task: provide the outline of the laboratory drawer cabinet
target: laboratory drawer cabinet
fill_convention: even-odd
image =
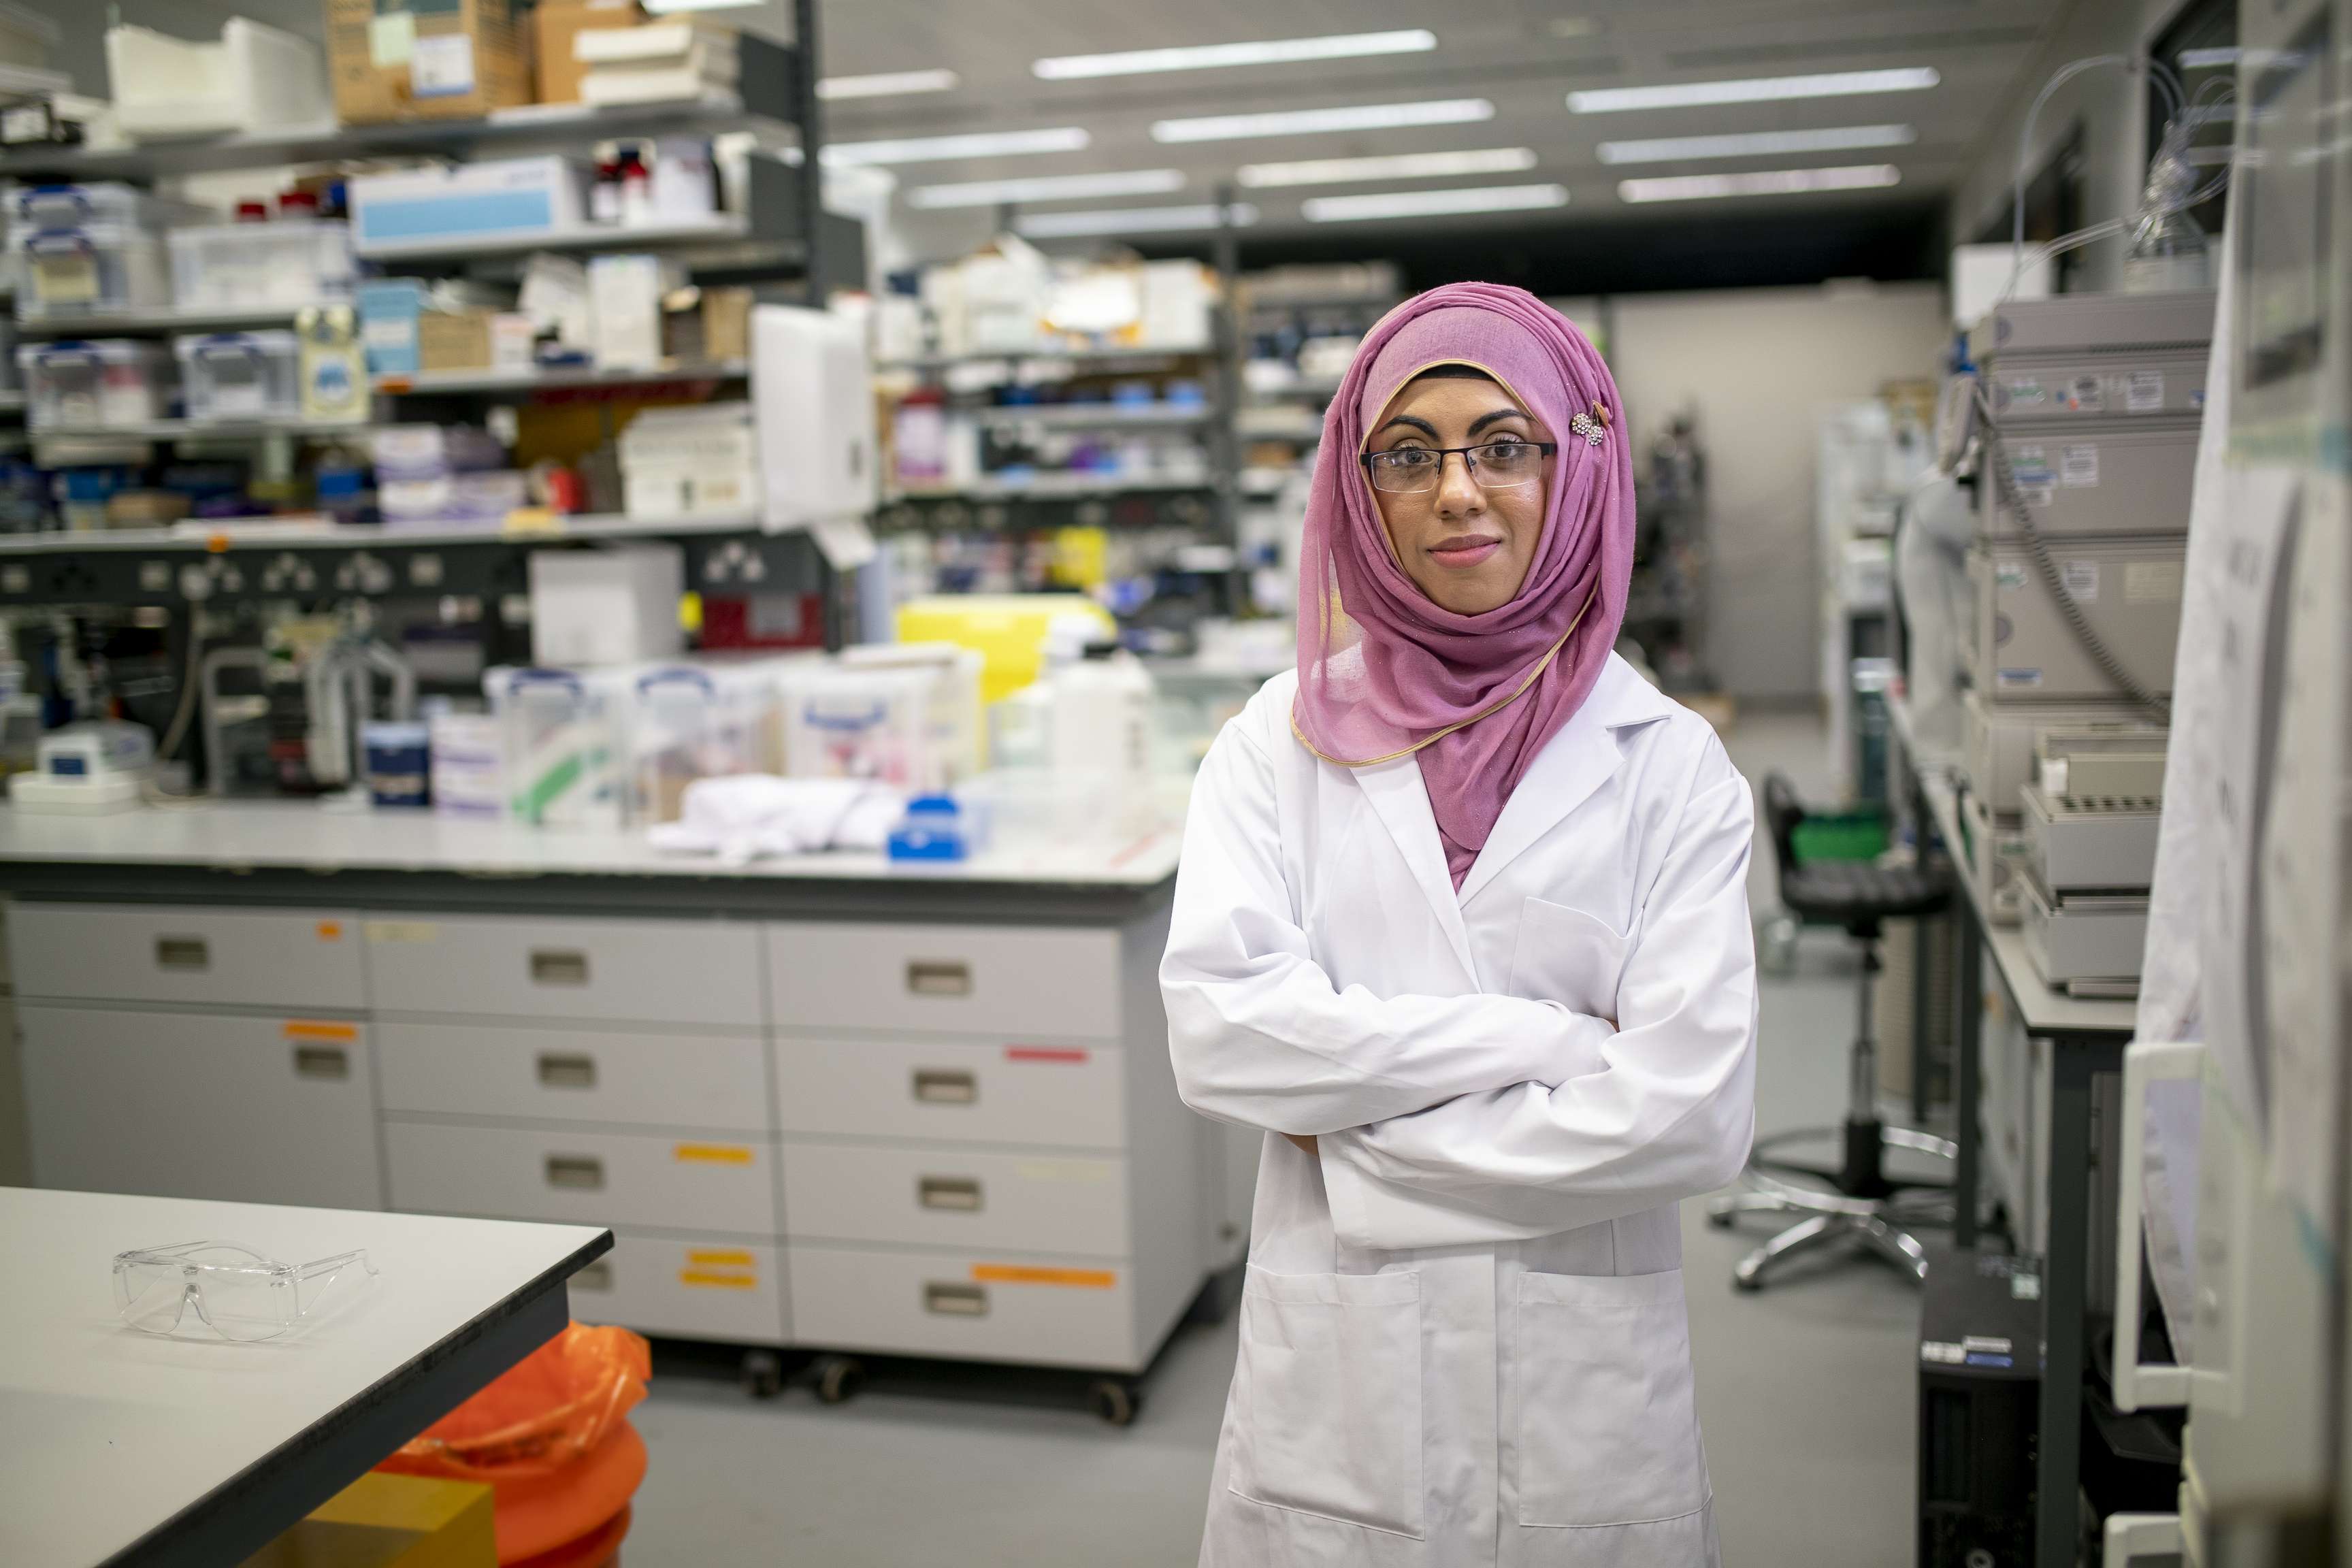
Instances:
[[[763,1022],[757,931],[749,925],[714,921],[552,920],[518,917],[447,917],[424,920],[370,919],[364,922],[370,996],[375,1008],[388,1012],[756,1028]]]
[[[760,1137],[625,1132],[556,1128],[444,1124],[403,1119],[387,1119],[384,1131],[392,1206],[397,1210],[734,1235],[777,1235],[772,1144]]]
[[[795,1342],[816,1347],[1137,1372],[1150,1357],[1139,1345],[1131,1277],[1123,1265],[990,1252],[916,1252],[813,1247],[793,1243],[785,1256],[792,1325]]]
[[[646,1333],[760,1344],[776,1344],[787,1339],[780,1250],[772,1240],[676,1237],[617,1229],[613,1250],[570,1279],[572,1316],[588,1323],[620,1323]]]
[[[1124,1160],[932,1145],[916,1148],[791,1142],[783,1149],[786,1234],[794,1240],[841,1240],[883,1244],[1046,1251],[1121,1259],[1129,1253],[1127,1166]]]
[[[362,1210],[383,1207],[366,1026],[339,1019],[112,1010],[27,1003],[18,1009],[34,1176],[44,1186]]]
[[[939,1140],[951,1142],[1104,1149],[1124,1149],[1128,1136],[1122,1094],[1125,1067],[1121,1047],[987,1042],[779,1037],[776,1042],[777,1126],[787,1134]]]
[[[1117,1041],[1120,1036],[1120,946],[1118,933],[1110,930],[830,922],[778,922],[766,927],[770,984],[777,1026],[793,1030],[843,1029],[1045,1039],[1069,1037]]]
[[[16,990],[25,998],[356,1011],[367,1005],[358,923],[352,915],[334,911],[237,912],[205,908],[79,905],[18,902],[9,914]]]
[[[708,1129],[764,1134],[770,1121],[764,1041],[757,1033],[636,1032],[559,1025],[540,1026],[388,1022],[376,1026],[376,1044],[383,1109],[392,1111]]]

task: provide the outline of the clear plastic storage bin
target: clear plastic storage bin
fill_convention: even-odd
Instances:
[[[219,311],[282,308],[290,311],[309,304],[351,299],[354,289],[354,268],[348,224],[341,220],[280,219],[277,221],[179,228],[168,235],[174,305],[184,310]]]
[[[509,813],[516,820],[536,826],[616,827],[621,820],[622,793],[613,702],[607,682],[565,670],[529,668],[499,668],[485,673],[484,687],[499,726]]]
[[[21,344],[16,358],[25,379],[28,422],[35,428],[107,428],[138,425],[162,418],[166,399],[167,361],[157,344],[121,339],[89,342],[65,341]]]
[[[18,226],[12,230],[22,272],[17,312],[26,318],[117,314],[167,309],[172,301],[163,245],[154,233],[115,223],[94,223],[77,227],[39,229]]]
[[[266,330],[257,331],[182,336],[173,341],[190,422],[226,423],[299,418],[299,341],[290,330]]]
[[[34,231],[58,231],[98,226],[158,231],[202,217],[205,209],[158,196],[120,181],[19,185],[7,193],[7,216],[10,232],[20,237]]]
[[[658,664],[630,672],[625,689],[625,728],[630,761],[630,809],[635,820],[652,823],[678,821],[686,785],[698,779],[760,771],[763,737],[774,702],[773,677],[757,666],[733,668]]]

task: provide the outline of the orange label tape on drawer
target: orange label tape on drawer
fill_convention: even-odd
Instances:
[[[680,1143],[674,1145],[673,1157],[677,1162],[735,1165],[751,1165],[754,1162],[754,1152],[750,1147],[741,1145],[698,1143]]]
[[[1083,1048],[1009,1046],[1004,1049],[1007,1061],[1026,1062],[1082,1064],[1088,1060],[1090,1053]]]
[[[309,1020],[288,1020],[283,1026],[283,1035],[286,1039],[348,1043],[356,1042],[359,1037],[358,1028],[355,1025],[339,1022]]]
[[[1026,1284],[1087,1289],[1114,1289],[1117,1283],[1116,1271],[982,1264],[974,1264],[971,1272],[974,1281],[985,1283]]]
[[[335,942],[342,939],[343,928],[340,921],[323,921],[317,923],[316,933],[319,940],[326,942]]]
[[[679,1283],[691,1289],[752,1289],[758,1287],[755,1258],[750,1251],[728,1249],[692,1249],[687,1253],[687,1266],[678,1271]]]

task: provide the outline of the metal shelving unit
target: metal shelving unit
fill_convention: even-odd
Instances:
[[[202,422],[181,418],[111,426],[32,426],[27,432],[35,441],[63,440],[172,440],[192,438],[254,440],[278,436],[320,437],[339,436],[364,436],[379,426],[369,422],[280,420]]]
[[[262,307],[246,310],[196,311],[172,310],[120,312],[54,313],[19,318],[16,324],[20,339],[76,339],[96,337],[160,336],[188,332],[228,331],[291,325],[302,307]],[[352,303],[347,300],[316,300],[319,305]]]
[[[379,395],[432,395],[503,393],[530,393],[545,390],[688,384],[748,378],[750,363],[742,360],[675,362],[649,367],[543,366],[527,372],[454,371],[373,378],[372,387]]]
[[[825,213],[816,171],[824,142],[816,79],[820,49],[815,0],[793,0],[794,46],[745,40],[740,89],[679,101],[603,107],[581,104],[521,106],[483,118],[350,126],[158,142],[128,148],[24,147],[0,153],[0,180],[155,180],[182,174],[404,156],[470,157],[582,148],[602,138],[752,132],[770,156],[755,160],[748,211],[688,225],[583,228],[524,238],[367,246],[363,258],[442,270],[553,248],[672,249],[706,282],[798,280],[805,296],[822,301],[835,284],[862,279],[862,237],[854,223]],[[763,589],[830,593],[830,572],[805,533],[765,534],[753,517],[669,520],[576,515],[528,530],[287,528],[270,523],[191,530],[0,534],[0,603],[163,603],[307,587],[322,594],[520,592],[523,559],[532,547],[572,540],[662,536],[688,541],[697,583],[714,586],[698,552],[732,547],[723,561],[761,560]],[[730,360],[623,368],[562,365],[519,374],[468,371],[374,379],[376,423],[393,423],[402,398],[510,400],[551,390],[695,385],[748,379],[750,364]],[[291,324],[295,310],[236,312],[149,311],[25,318],[17,325],[22,338],[158,335]],[[228,425],[164,420],[116,428],[31,431],[36,441],[211,439],[365,435],[375,424],[272,421]],[[351,566],[275,575],[245,565],[280,554]],[[411,563],[412,571],[375,571],[354,565],[383,556]],[[183,577],[188,564],[205,564],[205,581]]]
[[[0,179],[145,180],[172,175],[363,158],[523,152],[544,147],[577,148],[583,140],[671,134],[712,134],[734,131],[781,132],[795,117],[773,105],[751,106],[734,92],[711,92],[691,100],[596,108],[583,104],[519,106],[487,117],[347,127],[326,125],[298,131],[161,142],[110,151],[67,146],[18,148],[0,155]],[[798,76],[799,51],[779,45]]]

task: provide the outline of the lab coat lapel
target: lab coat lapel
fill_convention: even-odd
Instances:
[[[1667,700],[1613,655],[1586,701],[1547,742],[1513,791],[1458,892],[1458,903],[1463,905],[1602,786],[1622,763],[1622,752],[1614,731],[1619,728],[1665,717],[1672,710]]]
[[[1412,877],[1438,921],[1469,984],[1478,984],[1465,926],[1416,755],[1407,756],[1352,770],[1352,774],[1394,842]]]

